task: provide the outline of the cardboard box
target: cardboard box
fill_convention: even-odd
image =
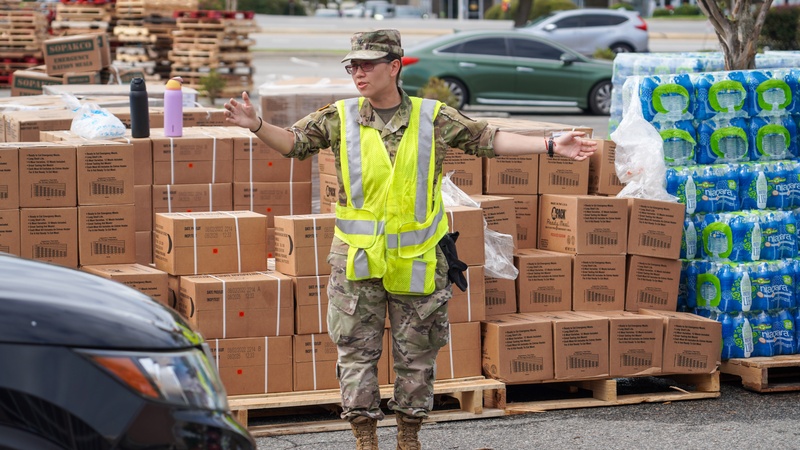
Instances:
[[[21,241],[20,224],[20,209],[12,209],[10,210],[0,210],[0,252],[8,253],[20,256],[21,252],[20,245]]]
[[[676,311],[680,287],[681,260],[675,260],[634,255],[627,255],[627,283],[625,297],[625,311],[637,311],[642,308],[671,311]]]
[[[292,282],[291,278],[277,272],[264,273],[240,273],[213,275],[182,276],[180,282],[180,295],[178,301],[178,311],[186,317],[189,322],[207,338],[225,338],[271,336],[288,336],[294,333],[294,304]]]
[[[359,95],[350,77],[336,78],[301,77],[288,80],[281,80],[261,85],[258,92],[261,99],[261,110],[265,121],[280,127],[288,127],[311,112],[341,99],[357,97]]]
[[[209,339],[208,342],[215,365],[228,395],[239,395],[288,392],[292,391],[293,351],[292,336],[266,337],[225,339]]]
[[[516,216],[517,231],[516,235],[517,249],[523,249],[528,248],[535,249],[537,245],[538,213],[538,195],[527,195],[519,194],[517,195],[507,195],[513,199]]]
[[[233,150],[231,138],[219,138],[216,134],[185,127],[183,136],[172,138],[164,136],[164,129],[151,129],[151,137],[153,156],[153,184],[187,184],[210,183],[231,183],[233,179]]]
[[[338,196],[339,184],[336,175],[331,175],[320,173],[319,178],[319,199],[320,213],[335,213],[335,204],[338,203]]]
[[[481,322],[483,374],[508,384],[554,380],[553,340],[552,323],[550,319],[530,315],[509,314],[493,316]]]
[[[461,149],[451,148],[447,151],[442,168],[442,174],[449,177],[452,183],[468,195],[478,195],[483,193],[483,164],[482,159],[465,153]]]
[[[626,255],[573,255],[573,290],[572,309],[576,311],[594,311],[623,310],[625,305],[625,274]]]
[[[607,318],[574,312],[556,312],[530,313],[537,316],[550,319],[553,325],[554,361],[554,374],[556,380],[581,379],[609,376],[609,349],[608,345],[609,327]]]
[[[152,185],[152,205],[153,213],[173,213],[182,212],[189,213],[196,212],[229,211],[233,210],[232,193],[232,183],[215,183],[213,184],[161,185]]]
[[[72,268],[78,268],[78,216],[77,207],[70,207],[66,208],[26,208],[20,209],[20,256],[25,258],[48,262]]]
[[[247,130],[236,127],[218,127],[213,130],[220,135],[227,136],[232,140],[234,161],[233,182],[310,182],[312,171],[312,157],[302,161],[295,158],[288,158],[269,146]]]
[[[480,208],[465,206],[446,206],[445,210],[448,220],[449,232],[459,232],[459,236],[456,242],[457,251],[459,259],[468,265],[483,265],[485,261],[484,230],[483,213]]]
[[[96,34],[84,34],[78,35],[64,36],[45,40],[42,45],[44,60],[48,75],[57,75],[74,72],[98,71],[110,64],[110,56],[105,55],[108,50],[108,45],[104,38]]]
[[[268,228],[274,228],[274,216],[312,214],[312,182],[305,182],[233,183],[233,201],[235,210],[247,210],[257,212],[267,216],[267,224]]]
[[[484,276],[486,315],[488,317],[507,314],[512,314],[517,312],[517,300],[515,288],[516,281],[512,279],[499,278]]]
[[[439,380],[477,376],[481,376],[481,326],[479,322],[468,322],[466,323],[451,323],[449,329],[448,343],[440,349],[436,359],[436,374],[435,379]]]
[[[484,277],[484,270],[483,266],[469,266],[464,275],[467,281],[468,285],[466,292],[462,291],[453,284],[453,296],[448,302],[448,316],[450,323],[475,322],[483,320],[486,316],[485,288]]]
[[[628,224],[627,215],[627,200],[623,198],[588,196],[542,195],[540,201],[538,239],[539,239],[538,249],[577,254],[605,254],[610,255],[626,253]]]
[[[721,339],[721,323],[716,321],[689,313],[662,311],[641,308],[638,314],[652,315],[662,318],[664,325],[664,338],[662,372],[669,374],[700,373],[712,373],[717,370],[720,362],[722,344]]]
[[[329,301],[327,291],[329,280],[329,275],[318,275],[314,276],[301,276],[293,277],[296,310],[295,319],[295,334],[328,333],[327,318],[327,313]]]
[[[679,259],[685,214],[685,205],[680,203],[636,198],[628,198],[629,217],[627,253],[636,255],[674,259]]]
[[[275,264],[276,270],[289,275],[297,276],[330,275],[330,266],[327,262],[327,257],[333,240],[335,224],[335,214],[308,214],[310,215],[275,216]]]
[[[339,389],[339,383],[336,377],[336,367],[338,355],[338,350],[327,333],[305,335],[294,335],[293,340],[294,372],[293,391],[305,391],[329,389]]]
[[[77,205],[77,190],[76,147],[54,143],[49,144],[21,144],[19,151],[19,179],[20,207],[24,208],[39,207],[73,207]]]
[[[539,154],[539,175],[538,179],[539,183],[538,190],[539,194],[562,194],[583,195],[588,194],[589,176],[589,160],[577,161],[558,155],[551,157]]]
[[[531,249],[523,249],[514,253],[514,265],[520,271],[515,284],[517,303],[517,311],[521,313],[547,311],[568,311],[572,309],[572,256],[561,253]]]
[[[588,314],[609,318],[609,377],[624,377],[654,375],[661,373],[661,369],[663,345],[663,323],[661,318],[622,311],[596,311]]]
[[[80,265],[119,264],[136,263],[135,207],[132,203],[128,205],[91,205],[78,207],[78,223],[79,261]]]
[[[479,204],[486,222],[486,227],[501,234],[506,234],[511,236],[516,249],[516,238],[517,232],[516,219],[516,215],[513,198],[507,197],[484,195],[471,195],[470,198]]]
[[[90,205],[131,204],[135,201],[134,186],[134,150],[132,145],[109,141],[87,141],[77,144],[77,192],[79,205]]]
[[[138,231],[135,233],[136,245],[136,263],[144,265],[149,265],[153,263],[153,235],[152,231]]]
[[[153,209],[152,202],[153,198],[151,185],[144,185],[142,186],[134,186],[134,203],[136,210],[135,214],[136,224],[136,231],[152,231],[153,227]]]
[[[19,148],[15,146],[0,146],[0,210],[13,209],[18,209],[20,205],[19,164]]]
[[[331,175],[335,177],[337,174],[335,160],[335,156],[333,152],[329,147],[325,149],[321,149],[317,155],[318,171],[320,175]]]
[[[152,298],[163,305],[168,306],[168,274],[157,269],[144,265],[134,263],[133,264],[86,265],[81,267],[81,270],[109,279],[113,280],[136,290]]]
[[[619,179],[616,173],[615,162],[616,144],[614,141],[606,139],[593,139],[597,144],[597,150],[589,157],[589,180],[588,193],[594,195],[600,195],[615,196],[621,191],[624,185]]]
[[[44,131],[63,130],[70,130],[75,115],[72,111],[64,109],[50,109],[48,110],[20,111],[8,111],[3,114],[3,119],[5,131],[4,135],[6,142],[39,142],[40,138],[40,132]]]
[[[31,70],[17,70],[12,73],[11,92],[11,97],[22,96],[30,96],[41,95],[43,92],[43,86],[48,85],[59,85],[63,84],[63,78],[52,76],[37,70]]]
[[[524,194],[531,195],[538,194],[539,155],[532,154],[513,156],[499,156],[483,159],[483,193],[490,195]]]
[[[248,211],[224,211],[226,212],[157,213],[154,224],[154,260],[157,268],[174,275],[191,275],[196,274],[253,272],[266,270],[266,216]]]
[[[89,84],[101,84],[101,76],[99,71],[95,71],[93,72],[71,72],[63,74],[62,77],[63,84],[80,84],[84,85]]]

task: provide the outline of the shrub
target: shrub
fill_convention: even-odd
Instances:
[[[620,2],[612,4],[609,8],[615,10],[619,9],[623,9],[629,11],[635,11],[635,7],[629,3],[621,2]]]
[[[611,60],[613,61],[616,55],[610,48],[601,48],[603,49],[598,49],[593,53],[592,57],[596,59]]]
[[[560,10],[567,10],[576,9],[577,7],[571,0],[535,0],[530,14],[527,20],[533,20],[543,15],[549,14],[550,12]],[[510,6],[508,12],[503,13],[501,3],[496,4],[487,9],[484,15],[484,19],[491,20],[509,20],[514,18],[519,8],[519,0],[511,0]]]
[[[653,11],[652,16],[655,17],[662,17],[671,16],[673,15],[673,11],[669,9],[663,8],[658,8]]]
[[[693,16],[702,15],[702,11],[698,6],[694,5],[686,4],[682,4],[674,9],[674,16]]]
[[[253,11],[260,14],[281,15],[290,15],[307,16],[306,10],[301,1],[295,0],[238,0],[238,10],[243,11]]]
[[[419,97],[438,100],[454,108],[458,106],[458,103],[456,98],[446,85],[442,79],[435,77],[431,77],[425,85],[421,87],[417,93]]]
[[[800,7],[794,6],[779,6],[770,9],[767,14],[759,38],[759,46],[766,46],[773,50],[788,50],[797,49],[800,42],[798,31],[798,22],[800,19]]]

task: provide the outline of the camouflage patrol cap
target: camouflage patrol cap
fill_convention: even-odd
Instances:
[[[399,57],[403,56],[403,50],[401,46],[401,40],[399,31],[392,29],[379,30],[359,33],[354,34],[351,40],[351,50],[341,62],[345,62],[352,59],[367,60],[373,60],[383,58],[390,54],[396,55]]]

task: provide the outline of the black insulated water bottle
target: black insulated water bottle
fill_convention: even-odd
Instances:
[[[150,136],[149,112],[148,97],[146,89],[145,80],[140,77],[136,77],[131,80],[130,89],[130,98],[131,132],[133,138],[145,138]]]

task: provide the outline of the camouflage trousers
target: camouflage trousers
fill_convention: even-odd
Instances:
[[[447,343],[448,331],[447,301],[453,296],[447,273],[447,263],[440,258],[436,275],[436,291],[428,296],[412,296],[394,295],[386,292],[380,279],[357,281],[347,280],[344,265],[333,265],[328,287],[329,305],[327,318],[330,336],[338,349],[337,376],[340,383],[343,411],[341,417],[349,421],[361,415],[383,420],[378,377],[378,362],[381,356],[387,310],[391,327],[391,345],[396,375],[393,396],[388,405],[391,410],[415,417],[426,417],[433,406],[433,384],[435,377],[435,362],[439,349]]]

